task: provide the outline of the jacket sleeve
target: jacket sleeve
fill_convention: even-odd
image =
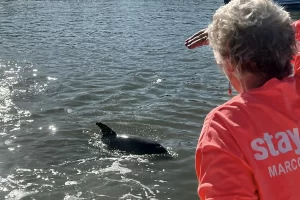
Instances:
[[[235,141],[230,134],[226,133],[226,128],[216,121],[212,120],[206,120],[202,129],[196,152],[196,172],[198,180],[198,194],[201,200],[258,200],[258,190],[253,177],[253,173],[243,157],[243,155]]]
[[[295,32],[295,36],[297,44],[297,50],[296,54],[293,59],[292,62],[292,63],[294,66],[294,74],[299,74],[300,76],[300,20],[298,20],[292,23],[292,27],[294,28]]]

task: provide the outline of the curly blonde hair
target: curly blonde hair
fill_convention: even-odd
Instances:
[[[239,73],[248,72],[255,74],[259,74],[269,79],[275,77],[279,79],[292,74],[292,66],[290,62],[296,51],[296,47],[295,32],[291,25],[292,21],[288,12],[271,0],[233,0],[227,4],[221,7],[214,14],[212,23],[208,27],[208,34],[209,42],[213,49],[217,60],[223,61],[227,58]]]

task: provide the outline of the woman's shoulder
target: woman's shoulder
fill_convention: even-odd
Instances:
[[[236,96],[235,96],[226,102],[220,105],[213,109],[207,114],[206,119],[207,120],[215,120],[219,118],[226,118],[230,116],[231,116],[238,111],[240,111],[248,102],[245,97],[244,97],[240,94]]]
[[[239,95],[234,97],[230,100],[219,106],[210,111],[207,115],[204,121],[200,135],[199,142],[201,145],[212,145],[218,147],[224,146],[224,141],[232,140],[233,138],[230,133],[231,126],[235,126],[234,118],[238,118],[242,113],[241,111],[245,105],[245,100]]]

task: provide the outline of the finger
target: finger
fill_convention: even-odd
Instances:
[[[208,40],[208,38],[207,34],[202,34],[198,36],[186,41],[187,46],[188,45],[195,42],[199,42]]]
[[[197,39],[199,40],[195,40],[189,43],[186,43],[185,46],[189,49],[193,49],[201,46],[206,45],[208,44],[208,40],[206,39]]]
[[[198,32],[193,35],[186,40],[187,41],[191,40],[195,38],[196,38],[200,37],[198,36],[202,34],[201,30],[200,32]]]
[[[197,36],[194,36],[196,37],[189,39],[191,40],[186,41],[186,43],[192,43],[196,41],[205,40],[207,40],[207,35],[205,34],[201,34]]]
[[[204,34],[205,34],[206,29],[202,29],[204,30],[201,30],[190,37],[185,41],[191,40],[200,36]]]
[[[185,42],[185,45],[188,46],[192,45],[193,43],[193,46],[199,44],[198,46],[207,45],[208,43],[208,36],[206,34],[202,34],[197,37],[193,38],[192,39]]]

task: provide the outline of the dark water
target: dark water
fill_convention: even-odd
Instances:
[[[209,23],[211,14],[223,1],[211,0],[140,0],[111,0],[107,1],[99,0],[2,0],[0,4],[0,178],[0,199],[19,200],[58,200],[97,199],[168,200],[197,199],[196,191],[197,183],[194,168],[194,153],[203,120],[209,110],[227,100],[227,82],[215,65],[212,53],[208,47],[195,50],[187,50],[183,45],[186,38]],[[136,156],[107,151],[99,140],[100,134],[95,121],[101,121],[112,127],[116,132],[137,135],[156,140],[168,148],[173,158],[147,156]],[[297,18],[298,13],[292,14]]]

